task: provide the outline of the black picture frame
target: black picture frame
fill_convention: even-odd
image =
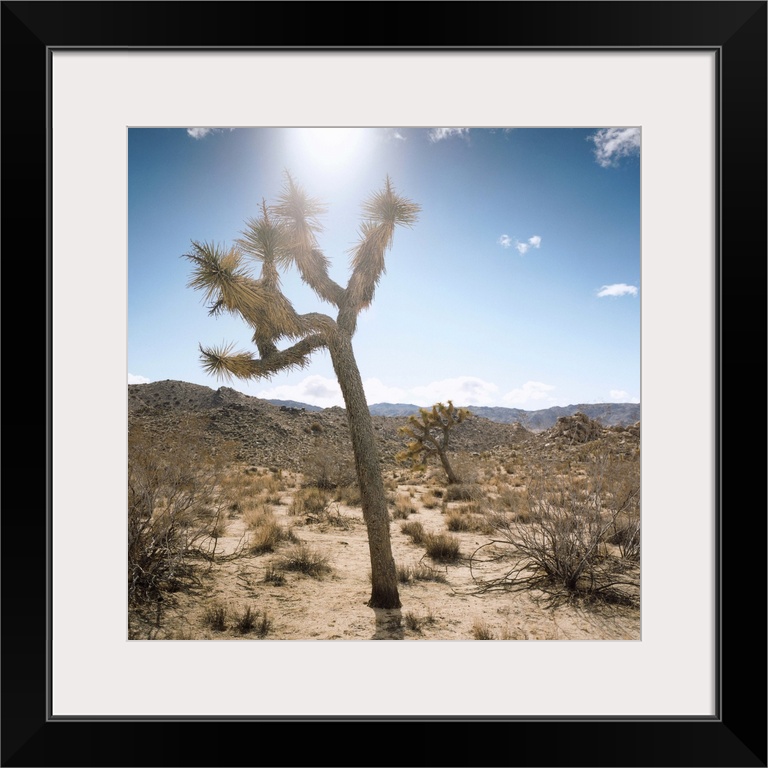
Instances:
[[[762,379],[765,370],[766,208],[766,2],[574,2],[325,3],[161,2],[2,2],[3,214],[6,269],[23,264],[26,270],[10,287],[22,294],[46,285],[46,354],[41,386],[26,389],[46,404],[45,501],[7,505],[2,524],[2,766],[287,765],[766,766],[766,521],[763,486],[754,494],[754,478],[765,478],[764,445],[764,420],[757,421],[750,398],[721,386],[724,363]],[[707,49],[717,52],[719,67],[719,191],[716,415],[718,548],[717,577],[717,715],[711,718],[458,718],[336,718],[330,717],[235,719],[212,718],[52,720],[49,715],[50,621],[51,409],[52,366],[50,208],[50,54],[62,47],[103,49],[188,47],[201,50],[218,47],[461,50],[484,48]],[[738,328],[752,350],[758,336],[759,358],[723,354],[723,329]],[[349,19],[347,26],[325,33],[328,15]],[[18,472],[41,473],[41,461],[32,462],[26,455]],[[29,337],[22,338],[18,359],[30,360]],[[29,281],[31,262],[45,271],[39,280]],[[724,465],[726,437],[737,459]],[[355,37],[355,46],[334,42]],[[252,23],[257,9],[265,23]]]

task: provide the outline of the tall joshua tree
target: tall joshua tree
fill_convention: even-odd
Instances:
[[[416,222],[421,207],[396,193],[388,176],[381,191],[373,193],[364,203],[358,243],[353,247],[348,284],[344,288],[328,276],[329,260],[318,247],[317,236],[322,228],[318,220],[326,207],[310,196],[287,174],[278,202],[270,207],[263,200],[260,218],[248,219],[242,235],[231,248],[193,241],[191,253],[184,255],[195,265],[188,286],[203,291],[212,315],[227,311],[241,316],[254,332],[252,338],[258,352],[236,351],[231,344],[216,348],[200,348],[204,370],[219,377],[247,379],[268,378],[282,371],[307,367],[312,353],[319,348],[328,349],[345,403],[369,543],[372,574],[372,592],[368,605],[377,608],[397,608],[401,606],[389,530],[389,516],[374,431],[352,345],[359,313],[372,302],[376,287],[385,269],[385,254],[392,244],[396,226],[411,226]],[[337,317],[321,313],[298,314],[280,288],[280,271],[295,266],[303,280],[319,298],[333,307]],[[249,268],[248,259],[260,265],[260,276],[254,277]],[[281,349],[277,346],[280,341],[289,344]]]

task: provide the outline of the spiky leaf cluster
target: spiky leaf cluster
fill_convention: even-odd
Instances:
[[[388,176],[382,190],[373,194],[364,204],[358,244],[352,249],[351,274],[345,289],[329,277],[330,261],[320,249],[317,238],[322,230],[320,219],[326,207],[311,196],[286,172],[283,188],[274,206],[262,201],[260,217],[247,219],[241,235],[229,249],[218,244],[192,241],[192,251],[184,256],[195,265],[188,286],[202,292],[212,315],[227,312],[240,316],[252,330],[252,340],[259,354],[236,350],[232,344],[200,348],[202,363],[206,371],[221,378],[267,378],[279,372],[308,365],[311,352],[327,346],[334,333],[354,334],[358,313],[371,303],[376,286],[385,269],[384,253],[391,246],[396,226],[413,226],[421,207],[396,193]],[[281,290],[280,272],[295,267],[301,278],[319,298],[337,309],[336,318],[320,313],[298,314]],[[248,261],[259,267],[258,277],[254,277]],[[292,345],[281,350],[278,345],[286,340]]]

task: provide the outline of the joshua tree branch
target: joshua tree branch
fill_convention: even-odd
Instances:
[[[319,348],[327,346],[326,337],[321,334],[314,334],[301,340],[285,350],[281,350],[264,348],[265,353],[260,359],[247,352],[233,352],[232,344],[221,348],[205,348],[200,346],[201,360],[204,368],[208,373],[230,380],[234,378],[245,379],[269,378],[278,373],[289,369],[304,368],[309,365],[311,353]]]

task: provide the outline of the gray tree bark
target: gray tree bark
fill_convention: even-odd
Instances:
[[[373,608],[401,608],[395,563],[392,554],[389,527],[389,514],[371,416],[367,405],[361,377],[354,355],[350,337],[339,329],[329,340],[328,347],[334,369],[344,397],[361,497],[363,514],[368,533],[372,578],[372,592],[368,605]]]

